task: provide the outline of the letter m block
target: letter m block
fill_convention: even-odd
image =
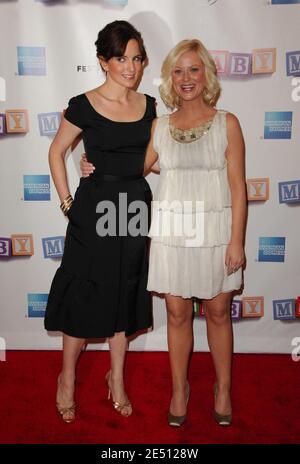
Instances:
[[[274,320],[286,320],[295,319],[295,300],[293,299],[285,299],[283,300],[274,300],[273,303],[273,310]]]
[[[295,180],[297,181],[279,182],[279,203],[299,203],[300,201],[300,180]]]
[[[286,66],[287,76],[300,76],[300,51],[295,51],[293,52],[287,52],[286,55]]]

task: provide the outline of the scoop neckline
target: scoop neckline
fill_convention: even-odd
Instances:
[[[203,122],[197,126],[192,127],[188,129],[182,129],[177,127],[173,124],[170,121],[170,113],[168,116],[168,122],[169,126],[170,126],[180,131],[185,132],[197,129],[209,123],[210,122],[212,122],[211,126],[213,124],[217,115],[219,111],[220,110],[216,110],[216,112],[213,117]]]
[[[183,132],[185,132],[197,129],[202,126],[203,126],[211,121],[211,124],[206,134],[203,134],[203,136],[194,140],[189,142],[190,145],[190,143],[194,143],[199,140],[200,140],[206,135],[210,132],[215,122],[217,116],[220,110],[216,110],[216,112],[214,116],[206,121],[197,126],[193,127],[189,129],[180,129],[175,126],[171,123],[170,122],[170,114],[166,115],[168,116],[168,131],[169,135],[174,142],[177,143],[181,144],[184,142],[181,142],[175,139],[172,135],[171,131],[171,127]]]
[[[148,99],[147,94],[142,94],[145,96],[146,100],[145,112],[144,113],[142,117],[142,118],[139,119],[134,121],[116,121],[109,118],[108,118],[97,111],[91,103],[89,99],[86,94],[87,93],[83,93],[84,96],[90,107],[94,112],[95,113],[102,118],[110,122],[120,124],[129,124],[141,122],[145,117],[147,113],[148,107]]]

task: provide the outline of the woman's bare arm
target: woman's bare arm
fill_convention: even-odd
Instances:
[[[152,123],[151,134],[149,142],[147,147],[144,164],[144,176],[146,176],[151,170],[151,169],[155,164],[158,159],[158,155],[154,149],[153,144],[154,134],[156,126],[157,120],[158,119],[154,119]],[[153,172],[157,172],[156,170]]]
[[[82,131],[81,129],[71,123],[63,117],[62,118],[61,123],[54,139],[50,147],[48,157],[52,178],[61,202],[70,194],[67,179],[67,175],[65,165],[65,155],[67,150]]]
[[[247,209],[246,182],[245,181],[245,146],[242,131],[238,119],[232,114],[228,113],[226,117],[227,119],[227,132],[228,146],[226,151],[228,179],[231,193],[232,205],[232,222],[230,243],[227,250],[226,264],[230,270],[238,268],[244,264],[245,257],[244,254],[244,245],[246,221]]]

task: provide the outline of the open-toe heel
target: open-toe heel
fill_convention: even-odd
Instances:
[[[122,402],[118,402],[113,400],[111,389],[109,384],[111,375],[111,371],[108,371],[105,377],[108,389],[108,399],[112,399],[113,408],[124,417],[129,417],[132,413],[132,406],[129,400],[128,399]],[[127,413],[125,412],[127,409]]]

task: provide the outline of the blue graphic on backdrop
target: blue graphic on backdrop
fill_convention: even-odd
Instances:
[[[259,250],[258,261],[263,262],[284,262],[285,254],[285,237],[259,237]]]
[[[61,258],[63,254],[64,246],[64,237],[62,236],[56,236],[54,237],[47,237],[42,239],[44,258]]]
[[[23,175],[24,189],[24,201],[46,201],[50,200],[50,175]]]
[[[292,123],[292,118],[293,112],[266,112],[265,116],[264,139],[291,139]]]
[[[28,303],[28,317],[44,317],[48,298],[48,294],[29,294],[27,295]]]
[[[45,47],[31,47],[17,46],[18,64],[18,75],[46,75],[46,66]]]
[[[300,4],[300,0],[272,0],[272,4]]]
[[[113,6],[115,5],[120,6],[126,6],[128,4],[128,0],[104,0],[105,2],[106,3],[107,3]]]
[[[279,203],[296,203],[300,202],[300,180],[297,180],[293,181],[279,182],[278,187],[279,185]]]

